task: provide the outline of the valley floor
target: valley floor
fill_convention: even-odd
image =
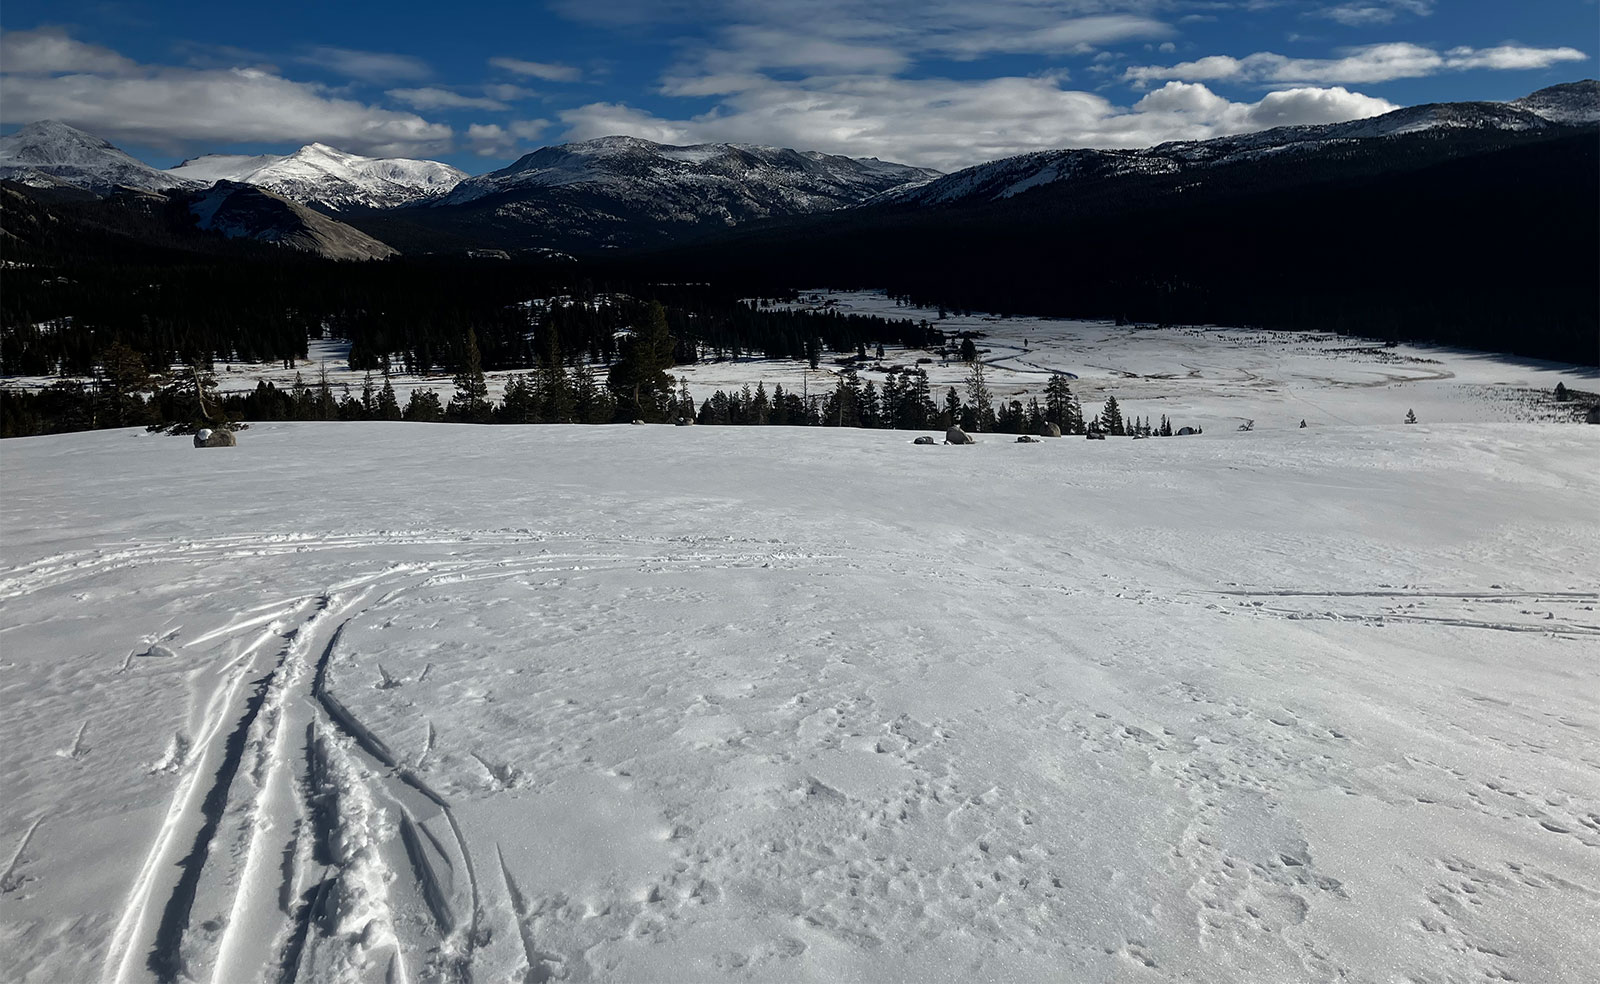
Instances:
[[[1600,521],[1593,494],[1600,428],[1506,423],[1402,426],[1394,424],[1212,433],[1193,439],[913,447],[908,433],[777,428],[499,427],[357,423],[255,425],[229,450],[126,430],[6,441],[0,505],[0,978],[9,981],[854,981],[1589,981],[1600,956]]]

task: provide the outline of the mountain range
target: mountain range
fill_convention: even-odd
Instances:
[[[1482,143],[1559,134],[1600,121],[1600,83],[1589,80],[1550,87],[1509,103],[1473,102],[1427,104],[1347,123],[1285,127],[1200,141],[1173,142],[1138,150],[1061,149],[1020,155],[947,174],[897,163],[743,144],[671,146],[622,135],[542,148],[497,171],[475,177],[436,161],[364,157],[313,143],[289,155],[206,155],[162,171],[144,164],[97,137],[55,120],[36,122],[0,139],[0,177],[47,194],[73,191],[106,197],[121,187],[157,193],[185,202],[195,228],[346,258],[373,258],[394,252],[552,247],[581,253],[613,248],[659,248],[725,234],[732,227],[797,220],[847,209],[872,215],[1006,201],[1049,191],[1054,198],[1091,188],[1100,199],[1155,179],[1215,181],[1245,165],[1274,163],[1275,181],[1295,172],[1276,165],[1297,160],[1314,170],[1317,162],[1360,157],[1369,170],[1383,171],[1395,155],[1417,157],[1416,141],[1468,150]]]

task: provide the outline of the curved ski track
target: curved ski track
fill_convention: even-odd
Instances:
[[[362,553],[408,557],[352,574],[309,597],[262,597],[216,627],[192,627],[188,641],[176,642],[176,628],[162,638],[189,656],[216,659],[221,671],[204,707],[164,815],[123,904],[102,965],[101,980],[118,984],[140,981],[282,984],[353,974],[396,981],[548,980],[561,959],[533,947],[527,900],[498,857],[492,881],[485,883],[451,802],[357,717],[339,696],[334,664],[345,627],[408,593],[438,584],[577,570],[784,565],[824,558],[785,552],[781,541],[615,536],[524,529],[487,531],[381,531],[340,535],[246,534],[164,543],[128,543],[55,556],[0,572],[0,599],[60,588],[119,569],[245,561],[258,557],[352,551],[351,565]],[[364,877],[357,863],[379,865],[384,900],[373,919],[393,932],[337,932],[342,879]],[[373,844],[376,854],[340,859],[330,845],[354,841]]]

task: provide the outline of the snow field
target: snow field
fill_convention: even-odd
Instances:
[[[898,432],[664,427],[502,427],[338,424],[257,424],[234,450],[197,452],[187,442],[123,430],[6,442],[0,566],[0,837],[17,848],[4,877],[0,978],[22,980],[1364,980],[1587,980],[1600,913],[1600,726],[1593,428],[1522,425],[1336,427],[1173,440],[914,447]]]

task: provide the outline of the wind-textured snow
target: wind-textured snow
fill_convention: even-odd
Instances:
[[[466,176],[465,172],[441,162],[394,158],[367,158],[314,142],[287,156],[208,155],[184,162],[165,173],[204,182],[225,180],[261,186],[295,201],[336,209],[353,206],[388,208],[417,203],[444,195]]]
[[[1593,482],[1600,427],[1400,422],[1169,438],[916,448],[904,432],[775,428],[511,427],[361,423],[256,424],[229,450],[126,430],[6,441],[0,517],[1,722],[0,979],[26,981],[686,980],[1589,981],[1600,954],[1600,594]],[[1217,406],[1252,399],[1218,378]]]

